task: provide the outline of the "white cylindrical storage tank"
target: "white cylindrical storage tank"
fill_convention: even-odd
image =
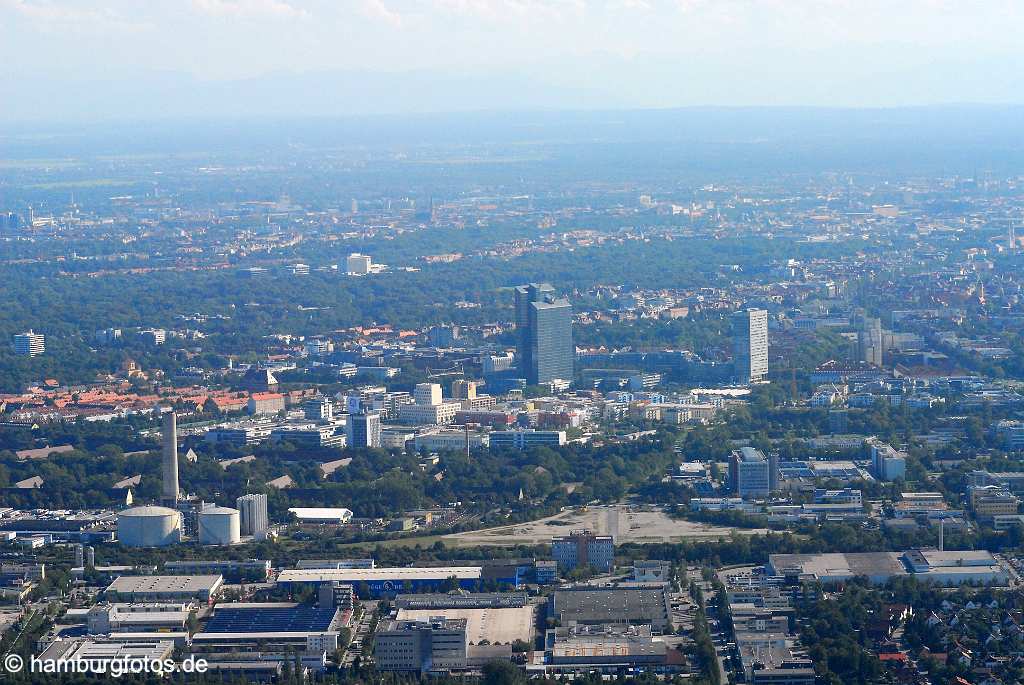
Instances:
[[[117,524],[119,542],[132,547],[158,547],[179,543],[181,536],[181,514],[176,510],[159,506],[140,506],[127,509],[119,513]]]
[[[237,544],[240,540],[240,513],[237,509],[226,507],[213,506],[202,510],[198,516],[198,532],[199,542],[203,544],[222,545]]]

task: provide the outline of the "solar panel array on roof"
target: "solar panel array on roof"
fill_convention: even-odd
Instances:
[[[207,633],[264,633],[329,631],[336,612],[334,607],[322,608],[306,606],[294,607],[250,608],[218,608],[204,630]]]

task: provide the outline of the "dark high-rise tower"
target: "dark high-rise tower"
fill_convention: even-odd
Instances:
[[[548,284],[529,284],[516,287],[515,292],[517,338],[517,350],[520,371],[530,385],[534,385],[558,379],[569,381],[573,380],[575,350],[572,339],[572,307],[567,299],[555,297],[554,289]]]

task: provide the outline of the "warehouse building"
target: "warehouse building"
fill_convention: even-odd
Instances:
[[[581,625],[616,624],[649,625],[653,634],[670,632],[673,627],[667,585],[661,584],[646,585],[569,588],[555,591],[549,599],[549,616],[565,626],[572,622]]]
[[[140,576],[119,576],[105,590],[108,599],[129,602],[177,602],[198,601],[204,603],[210,603],[220,591],[223,585],[223,576],[217,575],[176,576],[164,575]]]
[[[91,673],[103,673],[113,661],[124,663],[145,661],[150,663],[161,662],[171,659],[174,649],[174,642],[168,639],[155,638],[127,641],[99,640],[90,638],[84,639],[57,640],[51,643],[38,657],[38,661],[43,663],[58,662],[87,662]]]
[[[219,574],[228,579],[239,581],[257,581],[264,582],[271,577],[272,568],[270,560],[246,559],[248,560],[197,560],[169,561],[164,564],[164,570],[174,575],[212,575]]]
[[[189,617],[195,606],[188,603],[150,603],[126,604],[115,603],[94,606],[87,611],[86,618],[87,631],[91,634],[108,634],[114,632],[179,632],[187,629]]]
[[[952,587],[965,583],[1005,585],[1008,581],[1008,573],[988,551],[955,551],[911,550],[906,552],[892,552],[805,554],[774,554],[769,556],[766,572],[768,576],[782,576],[796,580],[812,580],[827,584],[844,583],[858,576],[866,577],[871,583],[880,585],[895,577],[911,575],[919,580]]]
[[[465,621],[467,640],[474,645],[485,641],[495,644],[519,641],[531,643],[533,638],[534,614],[534,605],[528,602],[527,595],[520,593],[455,593],[451,594],[403,595],[396,596],[397,621],[429,621],[436,617],[442,617],[451,621],[460,620]]]
[[[291,659],[297,655],[305,666],[320,669],[326,664],[326,655],[337,650],[339,632],[349,619],[334,607],[316,607],[291,603],[230,603],[216,606],[212,617],[201,631],[192,637],[193,652],[210,655],[225,654],[232,655],[259,654],[261,659]]]
[[[426,592],[438,590],[446,586],[453,579],[461,589],[474,590],[479,588],[482,578],[482,569],[478,567],[393,567],[389,568],[321,569],[293,569],[281,571],[278,577],[278,584],[287,587],[294,585],[307,585],[318,586],[323,583],[337,582],[352,585],[361,598],[365,592],[371,597],[389,596],[402,592]]]
[[[669,664],[669,649],[662,639],[653,636],[650,626],[640,626],[617,624],[563,626],[547,630],[545,638],[545,647],[548,672],[558,672],[594,669],[609,672],[616,672],[621,669],[643,667],[661,667]]]

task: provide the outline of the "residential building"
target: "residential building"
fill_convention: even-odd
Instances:
[[[744,384],[764,381],[768,374],[768,358],[769,348],[767,310],[747,309],[734,313],[732,319],[733,352],[734,374],[737,381]]]
[[[268,392],[258,392],[252,394],[249,399],[247,405],[247,410],[250,415],[273,415],[285,410],[285,402],[283,394]]]
[[[892,481],[905,478],[906,472],[906,454],[895,449],[890,445],[882,442],[876,438],[871,438],[867,442],[871,450],[873,475],[880,480],[887,481]]]
[[[883,337],[880,319],[867,316],[862,309],[854,318],[854,323],[857,329],[857,361],[863,362],[880,368],[883,364]]]

